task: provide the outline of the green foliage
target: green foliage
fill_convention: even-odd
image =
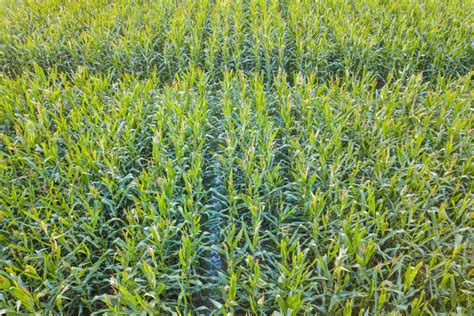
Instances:
[[[470,314],[473,294],[473,189],[472,33],[471,1],[338,1],[287,0],[33,1],[7,1],[0,3],[0,311],[48,314],[247,314],[302,315],[327,314]]]

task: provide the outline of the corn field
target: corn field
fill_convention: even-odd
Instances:
[[[473,97],[474,52],[472,0],[348,0],[115,0],[1,0],[0,9],[0,314],[95,315],[470,315],[474,304]]]

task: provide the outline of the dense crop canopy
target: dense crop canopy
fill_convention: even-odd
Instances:
[[[471,1],[298,0],[20,1],[5,0],[0,6],[0,312],[79,314],[102,313],[315,315],[469,313],[473,295],[473,116],[472,97],[473,54]]]

